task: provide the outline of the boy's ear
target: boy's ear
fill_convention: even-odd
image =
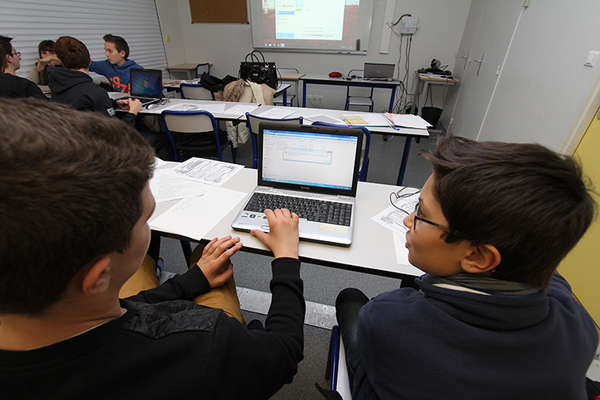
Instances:
[[[501,262],[501,255],[495,246],[489,244],[473,246],[471,252],[460,261],[463,271],[469,273],[478,274],[488,272],[494,269]]]
[[[82,292],[88,296],[99,294],[104,292],[110,287],[110,257],[107,255],[102,257],[93,263],[84,274],[81,285]]]

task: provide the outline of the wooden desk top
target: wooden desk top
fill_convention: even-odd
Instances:
[[[418,73],[419,80],[431,82],[447,83],[452,84],[456,84],[460,82],[459,80],[451,77],[447,78],[442,77],[437,75],[435,76],[425,73]]]
[[[280,80],[291,81],[296,81],[303,77],[304,77],[305,74],[299,73],[301,74],[293,74],[283,75],[279,77]]]

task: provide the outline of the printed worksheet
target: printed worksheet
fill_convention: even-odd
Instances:
[[[208,184],[220,186],[227,182],[232,177],[245,166],[213,160],[192,157],[175,168],[174,172],[192,179]]]

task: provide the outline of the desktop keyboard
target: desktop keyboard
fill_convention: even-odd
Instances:
[[[262,212],[266,209],[286,208],[295,213],[301,218],[305,218],[309,221],[320,222],[345,226],[350,226],[352,210],[352,204],[295,197],[260,193],[254,193],[250,200],[245,207],[245,211]]]

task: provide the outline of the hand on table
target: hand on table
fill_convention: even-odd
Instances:
[[[234,238],[228,236],[220,239],[216,238],[212,239],[204,248],[200,260],[196,263],[197,267],[201,269],[209,283],[211,288],[219,287],[229,280],[233,274],[233,265],[229,258],[238,251],[242,246],[239,237]]]
[[[137,115],[139,111],[141,111],[142,107],[142,103],[138,99],[128,98],[129,99],[125,99],[117,100],[117,103],[121,109],[126,110],[130,113],[134,115]]]
[[[270,248],[276,258],[285,257],[298,258],[298,245],[299,241],[298,232],[298,216],[294,213],[290,213],[289,209],[275,209],[274,211],[266,208],[265,212],[269,225],[269,233],[254,229],[250,232],[268,247]]]

